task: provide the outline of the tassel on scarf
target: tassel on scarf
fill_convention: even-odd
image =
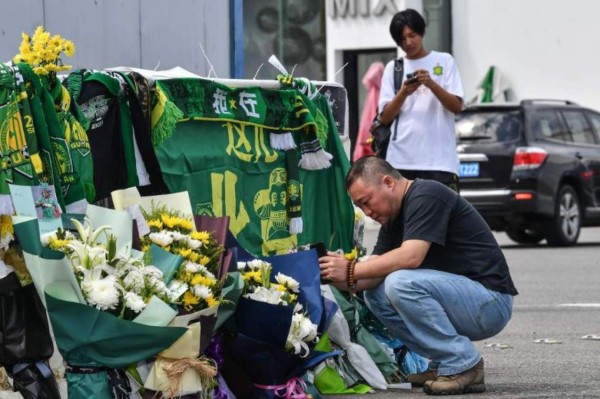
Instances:
[[[271,147],[274,149],[286,151],[288,150],[298,148],[294,140],[293,136],[291,132],[286,132],[284,133],[271,133],[269,138]]]
[[[152,142],[155,148],[168,139],[173,134],[175,126],[179,120],[183,118],[184,114],[173,102],[169,100],[158,82],[155,85],[156,101],[152,109],[151,116],[151,130]]]

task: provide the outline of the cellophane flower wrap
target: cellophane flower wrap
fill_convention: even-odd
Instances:
[[[298,295],[300,291],[300,285],[295,279],[278,272],[274,277],[274,282],[271,282],[272,267],[270,263],[259,259],[247,262],[238,262],[238,268],[244,281],[243,298],[278,306],[287,306],[293,309],[290,328],[285,341],[285,349],[301,357],[307,357],[310,351],[308,344],[317,342],[317,325],[312,322],[303,310],[303,306],[298,301]]]
[[[312,353],[311,348],[318,340],[318,325],[311,321],[308,313],[299,300],[301,286],[297,280],[284,273],[273,273],[271,264],[263,260],[256,259],[246,262],[238,262],[238,272],[243,283],[235,314],[236,335],[225,345],[226,361],[241,367],[252,383],[250,389],[245,395],[255,398],[272,398],[287,392],[296,397],[306,397],[306,386],[301,377],[305,364],[310,361]]]
[[[170,293],[170,301],[178,306],[179,314],[171,324],[187,327],[189,331],[168,349],[160,353],[155,362],[144,385],[147,391],[165,397],[179,397],[190,395],[201,397],[208,396],[216,384],[217,369],[214,361],[202,354],[210,341],[220,300],[222,287],[222,257],[224,246],[216,240],[214,232],[197,229],[196,221],[182,212],[156,202],[152,201],[150,210],[141,209],[150,232],[141,238],[142,252],[156,252],[156,247],[179,257],[181,261],[165,272]]]

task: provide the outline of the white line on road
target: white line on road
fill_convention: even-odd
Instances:
[[[592,308],[600,308],[600,303],[569,303],[565,304],[561,304],[558,306],[565,307],[573,307]]]

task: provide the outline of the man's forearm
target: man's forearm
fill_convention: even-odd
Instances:
[[[399,91],[393,99],[389,103],[385,105],[384,109],[380,116],[381,122],[385,125],[389,125],[398,116],[403,105],[407,97],[402,91]]]
[[[453,113],[458,113],[462,110],[463,104],[461,99],[455,95],[450,93],[437,84],[434,81],[430,87],[430,89],[432,92],[444,107],[449,111]]]

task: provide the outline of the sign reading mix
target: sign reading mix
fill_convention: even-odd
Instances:
[[[338,136],[326,98],[320,94],[312,101],[295,89],[275,90],[256,88],[230,88],[212,81],[199,79],[171,79],[159,83],[169,98],[184,113],[184,118],[177,123],[172,136],[157,147],[157,154],[166,184],[172,192],[188,190],[195,213],[213,216],[229,216],[231,231],[246,250],[259,256],[285,252],[298,245],[322,242],[330,249],[351,250],[354,215],[353,207],[344,187],[344,178],[350,166]],[[320,146],[333,156],[329,167],[316,170],[295,169],[299,159]],[[291,151],[272,149],[270,135],[290,132],[298,148]],[[303,231],[298,235],[289,233],[290,213],[298,211],[300,205]]]

